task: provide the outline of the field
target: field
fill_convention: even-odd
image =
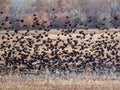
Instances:
[[[77,81],[73,82],[69,81],[53,81],[49,82],[45,81],[28,81],[26,82],[27,81],[17,82],[8,82],[0,83],[0,90],[119,90],[120,86],[120,82],[118,81],[97,81],[89,80],[86,80],[82,81]]]
[[[19,33],[14,35],[13,31],[6,32],[8,33],[7,35],[5,31],[0,31],[0,45],[4,44],[3,48],[0,47],[0,65],[4,65],[3,66],[7,65],[8,68],[4,70],[0,69],[2,71],[0,77],[0,90],[119,90],[120,88],[120,64],[119,60],[115,61],[116,58],[117,60],[117,56],[120,56],[120,50],[119,52],[120,46],[119,40],[120,38],[120,31],[119,29],[101,30],[102,31],[96,30],[91,30],[83,30],[82,34],[80,33],[82,30],[76,30],[76,32],[73,32],[68,34],[64,33],[59,30],[51,30],[50,32],[38,31],[31,31],[28,33],[25,31],[19,31]],[[28,72],[27,74],[21,73],[20,69],[24,69],[28,68],[28,66],[19,64],[16,63],[11,65],[7,64],[5,64],[6,58],[12,60],[17,59],[21,60],[22,56],[19,51],[22,50],[22,54],[29,54],[26,58],[27,64],[33,65],[33,67],[29,67],[30,73]],[[58,62],[51,65],[53,66],[46,66],[50,64],[45,60],[47,59],[51,61],[49,62],[53,62],[52,59],[57,59],[54,57],[56,56],[51,54],[53,50],[58,50],[57,55],[59,55],[59,59],[63,61],[61,65],[55,65],[60,63]],[[90,53],[91,56],[92,54],[92,58],[95,59],[96,67],[95,65],[95,70],[93,70],[94,64],[93,66],[93,61],[89,62],[88,63],[89,59],[84,56],[87,52],[88,57]],[[43,58],[43,64],[47,62],[47,64],[44,68],[41,63],[35,63],[40,60],[36,57],[42,54]],[[102,49],[97,48],[101,42],[102,43],[103,43],[100,47],[100,48],[104,49],[104,56],[100,55],[100,57],[98,51]],[[106,44],[107,42],[107,47],[112,47],[116,49],[112,50],[114,49],[107,50],[107,48],[104,48],[104,43],[102,41],[103,39]],[[50,43],[49,42],[45,44],[44,45],[43,41],[50,41],[48,40],[52,40],[52,45],[56,47],[49,47]],[[28,44],[27,39],[31,39],[35,42],[31,43],[32,47],[29,47],[29,42]],[[82,62],[87,62],[84,69],[83,66],[77,67],[78,66],[73,64],[84,65]],[[71,59],[74,61],[72,65],[69,61],[67,66],[67,68],[65,63]],[[47,72],[51,70],[58,71],[60,72],[58,73],[53,73]],[[9,51],[10,50],[16,51],[11,53],[9,57],[7,56]],[[38,60],[36,62],[30,63],[31,59],[31,56],[34,60]],[[32,73],[35,69],[40,70],[36,73]],[[64,49],[60,48],[66,44],[68,44]],[[104,59],[103,63],[97,63],[102,59]],[[36,46],[37,45],[38,45],[37,52],[34,50]],[[23,43],[24,48],[20,42],[21,41],[26,41],[24,42]],[[69,45],[68,43],[67,39],[71,39]],[[72,51],[73,52],[78,53],[76,54],[71,55]],[[76,74],[76,69],[78,69],[79,74]],[[116,53],[116,55],[112,54],[112,51]],[[82,60],[79,64],[79,60],[77,61],[76,61],[78,59]],[[35,37],[38,36],[41,34],[42,35],[38,38]],[[85,46],[85,49],[82,49],[82,46]],[[70,72],[66,74],[67,71],[71,71],[71,74]],[[79,55],[82,51],[83,55]],[[38,53],[35,57],[34,53]],[[17,68],[13,68],[16,64]],[[42,66],[40,69],[38,65]],[[65,67],[65,69],[60,69],[63,67]],[[76,40],[78,43],[75,45]],[[8,46],[9,45],[12,47],[8,48]],[[19,47],[17,52],[16,48]],[[93,36],[89,35],[93,33]],[[56,46],[56,42],[60,42],[57,44]],[[43,71],[41,72],[38,74],[39,71]],[[77,36],[79,37],[81,38],[77,38]],[[26,51],[23,50],[24,49],[26,49]],[[110,58],[107,56],[111,56]],[[59,68],[61,72],[58,70]],[[85,38],[84,36],[85,33]],[[3,38],[4,35],[4,40]],[[114,70],[115,67],[115,72]]]
[[[108,31],[108,30],[102,30],[101,31],[96,29],[89,29],[89,30],[84,30],[84,29],[81,29],[81,30],[76,30],[76,32],[73,33],[65,34],[63,32],[61,32],[61,30],[56,30],[54,29],[48,32],[45,33],[49,35],[46,37],[46,36],[44,36],[44,30],[41,31],[33,30],[33,31],[31,31],[26,36],[24,36],[24,33],[26,33],[27,32],[22,30],[22,31],[19,31],[19,33],[14,35],[13,31],[11,31],[8,33],[11,35],[13,34],[14,36],[10,36],[9,38],[11,38],[10,40],[7,40],[7,35],[5,35],[7,33],[3,30],[3,31],[0,31],[0,33],[1,35],[0,35],[0,45],[3,41],[6,41],[6,43],[8,43],[12,45],[11,49],[13,47],[13,44],[14,46],[16,45],[16,46],[19,46],[20,44],[19,40],[18,42],[15,42],[13,43],[13,40],[15,40],[15,41],[18,40],[16,38],[18,36],[18,38],[21,38],[23,36],[24,38],[22,39],[23,42],[25,40],[26,41],[24,45],[26,45],[25,47],[27,48],[30,49],[30,53],[29,56],[32,55],[34,53],[34,49],[33,48],[35,46],[35,44],[38,44],[38,45],[41,44],[41,46],[39,47],[39,53],[40,53],[45,50],[47,47],[43,44],[44,39],[46,42],[48,38],[52,39],[53,42],[52,43],[54,45],[59,37],[62,41],[60,43],[58,43],[58,46],[56,47],[63,46],[63,43],[66,43],[67,44],[67,39],[70,39],[73,38],[73,40],[70,41],[77,40],[78,41],[78,45],[76,46],[76,49],[72,49],[72,47],[69,45],[65,48],[65,50],[68,50],[70,53],[72,50],[75,50],[78,51],[79,47],[79,45],[83,43],[83,44],[85,43],[88,44],[88,45],[91,44],[90,46],[85,49],[83,51],[88,50],[89,51],[94,44],[91,43],[95,43],[95,41],[100,40],[101,41],[104,40],[104,38],[102,40],[101,35],[103,35],[103,36],[108,36],[108,41],[111,41],[112,40],[110,35],[112,35],[115,36],[114,38],[115,38],[115,40],[119,40],[120,37],[120,30],[119,29],[111,29]],[[26,39],[29,38],[32,39],[35,42],[32,44],[33,46],[32,48],[27,47],[26,43],[27,44],[27,40]],[[79,31],[84,31],[85,34],[86,34],[85,38],[80,39],[80,38],[76,38],[76,36],[80,36],[80,37],[83,37],[83,35],[82,34],[79,34]],[[95,32],[95,33],[90,41],[90,42],[87,41],[85,40],[89,40],[91,36],[90,36],[90,33],[94,33]],[[34,36],[38,36],[39,34],[41,34],[41,36],[43,36],[43,38],[38,38],[38,39],[34,38]],[[4,52],[3,48],[2,51],[0,52],[0,56],[1,56],[1,54],[3,54]],[[6,39],[2,40],[2,35],[6,37]],[[51,50],[48,50],[46,52],[48,52],[48,55]],[[37,40],[39,39],[39,40],[41,40],[41,41],[37,42]],[[115,30],[117,33],[114,35]],[[16,53],[13,55],[14,56],[14,55],[19,55]],[[107,34],[105,33],[107,31],[108,33]],[[117,47],[120,47],[120,44]],[[106,35],[110,33],[110,35]],[[111,43],[111,44],[114,44],[114,43]],[[30,57],[27,58],[30,59]],[[106,51],[107,54],[108,52]],[[62,33],[64,34],[62,35]],[[60,35],[58,36],[58,34]],[[117,35],[117,37],[115,35]],[[10,49],[8,48],[8,50]],[[0,57],[1,59],[2,57]],[[70,35],[71,35],[71,38]],[[15,45],[14,44],[15,43]],[[63,53],[61,52],[61,53]],[[42,34],[43,34],[43,35]],[[12,38],[11,38],[12,37]]]

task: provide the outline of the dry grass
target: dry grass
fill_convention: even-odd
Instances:
[[[97,81],[91,80],[83,80],[81,81],[30,81],[14,82],[8,82],[0,83],[0,90],[119,90],[120,88],[120,81],[99,81],[95,80]]]
[[[0,76],[0,90],[119,90],[120,88],[120,78],[116,79],[112,79],[111,77],[105,80],[106,79],[101,79],[101,77],[97,76],[96,78],[92,76],[92,77],[85,75],[74,75],[73,74],[72,79],[68,77],[69,75],[65,77],[69,79],[61,79],[57,77],[55,79],[51,79],[47,76],[49,75],[19,75],[21,76],[15,75],[10,75],[8,76]]]

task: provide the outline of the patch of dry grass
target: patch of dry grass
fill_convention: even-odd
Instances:
[[[90,79],[85,78],[87,79],[79,79],[84,76],[82,76],[78,75],[80,76],[75,75],[71,78],[75,78],[73,79],[65,79],[67,80],[58,78],[54,79],[51,79],[46,76],[46,78],[42,79],[40,78],[45,76],[25,75],[21,76],[15,75],[11,75],[9,76],[0,76],[0,90],[119,90],[120,88],[120,82],[118,78],[118,80],[112,79],[105,79],[107,80],[88,78]],[[89,77],[88,75],[87,77]]]
[[[31,81],[27,82],[29,81],[25,82],[27,81],[17,82],[8,82],[0,83],[0,90],[119,90],[120,88],[120,81],[100,81],[88,80],[84,80],[82,81],[73,81],[75,82],[71,81],[37,81],[37,82],[35,81]]]

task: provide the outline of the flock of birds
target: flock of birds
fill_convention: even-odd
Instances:
[[[0,35],[0,74],[8,74],[12,72],[13,73],[23,73],[21,72],[27,73],[31,73],[34,71],[38,74],[43,73],[47,71],[52,74],[54,74],[58,72],[61,74],[61,73],[68,74],[73,73],[73,72],[78,74],[81,73],[85,72],[96,73],[100,73],[102,74],[106,72],[109,73],[111,72],[118,73],[120,72],[120,30],[114,30],[92,31],[94,32],[87,30],[89,31],[71,29],[53,30],[40,30],[42,31],[35,30],[31,31],[28,29],[23,31],[19,31],[19,33],[16,29],[15,32],[11,31],[10,32],[10,28],[11,27],[7,28],[6,32]],[[6,17],[6,21],[8,21],[7,19],[10,17]],[[21,23],[25,22],[21,19]],[[8,23],[12,24],[12,21]],[[4,26],[4,23],[0,24]],[[37,21],[35,22],[39,25]]]

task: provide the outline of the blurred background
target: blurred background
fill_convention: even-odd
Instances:
[[[50,28],[50,27],[47,26],[51,26],[51,28],[98,28],[100,29],[119,28],[120,26],[120,0],[0,0],[0,22],[2,22],[3,23],[6,19],[6,17],[9,17],[9,22],[10,20],[13,27],[12,28],[20,27],[18,28],[20,29],[24,29],[23,26],[26,26],[27,28],[34,29],[41,29],[38,26]],[[5,27],[9,27],[8,21],[3,24],[7,26]],[[21,25],[22,24],[18,21],[21,21],[22,19],[24,23]],[[36,22],[35,21],[34,23],[35,17],[37,21],[37,25],[36,26]]]

